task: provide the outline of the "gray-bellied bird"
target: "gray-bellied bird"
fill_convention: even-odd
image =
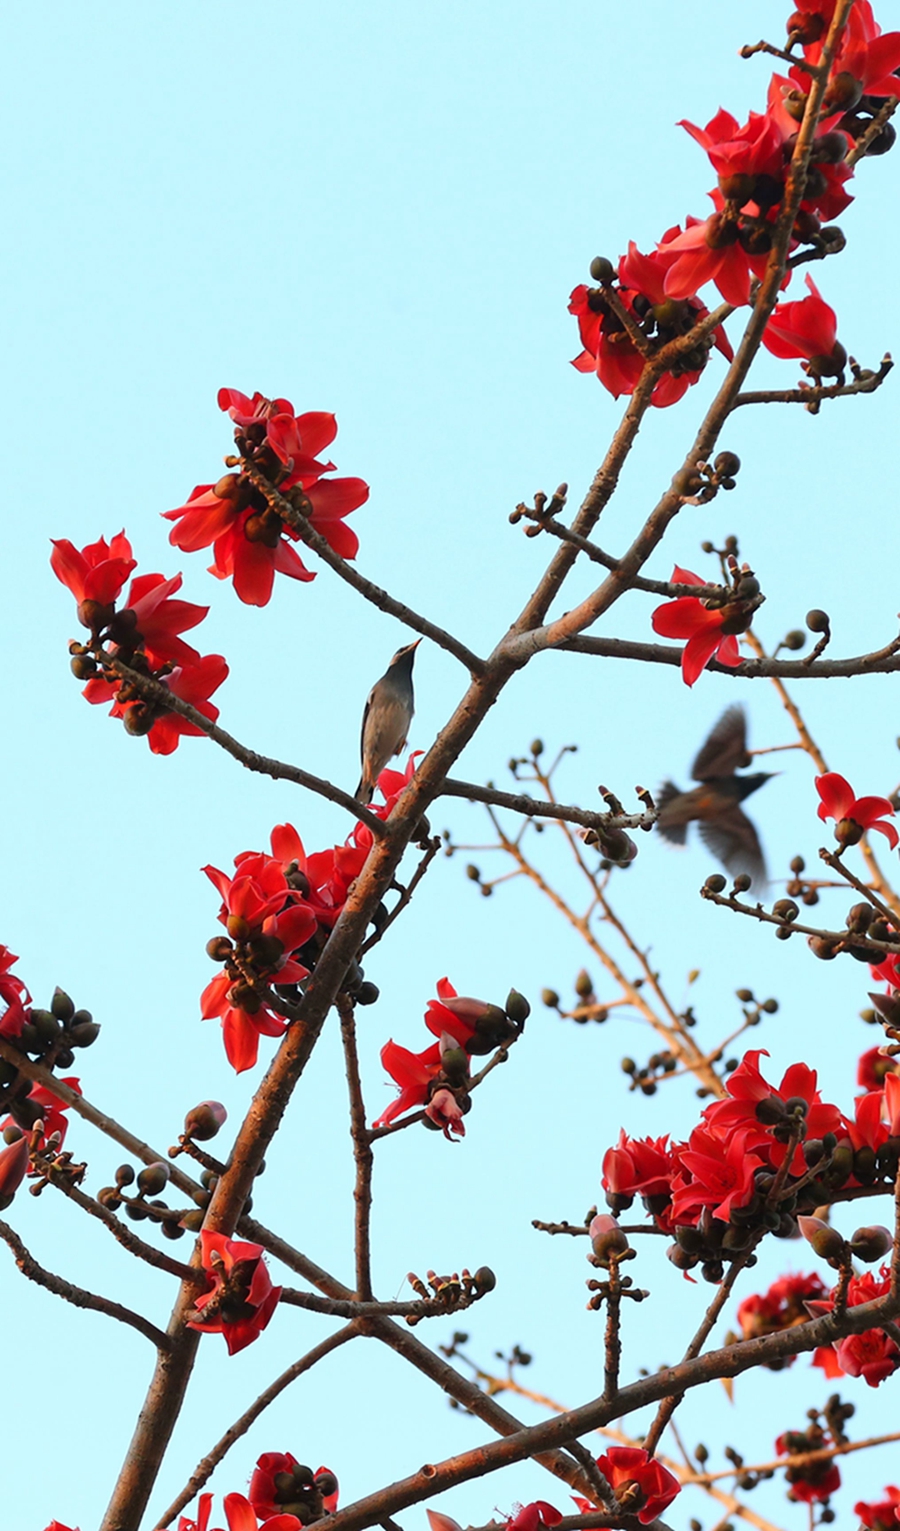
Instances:
[[[723,713],[700,750],[691,768],[691,777],[701,785],[684,793],[670,781],[664,782],[655,799],[659,813],[656,826],[668,841],[684,846],[689,822],[699,821],[701,839],[714,856],[733,875],[746,871],[758,891],[765,885],[767,878],[765,863],[757,831],[739,805],[748,796],[764,784],[773,773],[735,774],[752,762],[746,743],[746,717],[741,705],[732,705]]]
[[[414,697],[412,674],[415,652],[421,640],[417,640],[395,652],[385,673],[374,685],[367,701],[363,716],[361,734],[361,779],[354,795],[361,804],[368,805],[372,799],[379,775],[391,758],[403,751],[414,713]]]

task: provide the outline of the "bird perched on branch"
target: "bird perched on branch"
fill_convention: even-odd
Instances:
[[[415,652],[421,640],[417,640],[395,652],[385,673],[374,685],[367,701],[363,716],[361,734],[361,779],[354,795],[361,804],[368,805],[374,793],[378,777],[390,759],[404,749],[414,713],[414,697],[412,674]]]
[[[688,824],[698,820],[700,836],[707,848],[732,875],[747,872],[757,892],[762,891],[767,879],[765,861],[756,829],[739,805],[748,796],[764,784],[774,773],[735,774],[753,760],[746,743],[746,717],[741,705],[732,705],[723,713],[698,753],[691,768],[691,777],[701,785],[684,793],[670,781],[663,782],[656,799],[658,811],[657,828],[670,843],[685,845]]]

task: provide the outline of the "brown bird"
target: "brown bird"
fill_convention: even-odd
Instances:
[[[688,824],[698,820],[700,836],[707,848],[732,875],[745,871],[750,876],[755,890],[761,892],[767,880],[765,861],[756,829],[739,805],[748,796],[764,784],[775,773],[757,773],[741,776],[735,773],[751,763],[752,758],[746,744],[746,717],[741,705],[733,705],[723,713],[698,753],[691,768],[691,777],[701,785],[684,793],[670,781],[663,782],[656,799],[659,831],[671,843],[685,845]]]
[[[404,749],[414,713],[414,698],[412,671],[416,650],[421,640],[417,640],[395,652],[384,675],[376,682],[369,695],[363,715],[361,734],[361,779],[354,795],[361,804],[368,805],[374,793],[379,775],[390,759]]]

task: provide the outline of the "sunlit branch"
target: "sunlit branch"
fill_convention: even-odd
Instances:
[[[114,1301],[90,1292],[47,1270],[34,1259],[13,1229],[4,1221],[0,1219],[0,1236],[10,1248],[17,1266],[24,1276],[51,1293],[80,1308],[102,1313],[137,1330],[162,1353],[172,1348],[169,1337],[141,1315]]]
[[[830,1314],[783,1331],[707,1353],[621,1388],[614,1406],[599,1399],[547,1421],[523,1429],[514,1436],[487,1443],[437,1463],[430,1463],[418,1472],[335,1513],[329,1531],[359,1531],[385,1513],[391,1514],[449,1488],[526,1459],[535,1449],[568,1442],[597,1427],[672,1394],[684,1392],[719,1378],[737,1376],[749,1369],[787,1358],[880,1325],[881,1320],[895,1318],[900,1310],[900,1297],[891,1296],[849,1308],[841,1315]]]
[[[665,1042],[667,1046],[689,1066],[696,1060],[698,1080],[717,1095],[723,1094],[723,1086],[712,1068],[703,1064],[701,1051],[665,998],[661,999],[670,1017],[668,1022],[661,1018],[593,933],[587,916],[578,914],[525,856],[519,844],[508,837],[495,817],[491,815],[498,838],[499,848],[506,852],[519,868],[551,902],[579,934],[619,987],[632,1006],[649,1024]],[[628,935],[607,901],[602,898],[603,914],[617,930],[640,965],[645,978],[649,978],[652,971],[644,955]],[[594,908],[600,900],[599,890],[594,882]],[[654,989],[659,999],[662,992],[656,978]],[[581,862],[582,869],[590,879],[590,870]]]
[[[706,1486],[724,1479],[746,1474],[757,1474],[779,1470],[794,1466],[804,1466],[832,1460],[837,1457],[881,1445],[900,1441],[900,1430],[893,1433],[869,1437],[863,1440],[842,1442],[802,1453],[791,1454],[760,1463],[743,1464],[709,1473],[698,1472],[681,1480],[687,1485]]]

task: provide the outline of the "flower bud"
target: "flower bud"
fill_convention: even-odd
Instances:
[[[716,873],[709,876],[705,879],[704,887],[711,893],[718,894],[723,892],[727,884],[726,878],[721,874]]]
[[[558,992],[549,988],[544,988],[541,993],[541,999],[543,1004],[549,1008],[555,1009],[559,1007],[560,999]]]
[[[473,1275],[473,1283],[479,1294],[486,1294],[495,1288],[496,1284],[496,1278],[495,1274],[491,1268],[487,1266],[480,1266]]]
[[[204,1101],[189,1110],[184,1120],[184,1135],[197,1141],[203,1142],[214,1138],[227,1119],[227,1110],[221,1103],[214,1101]]]
[[[839,1263],[846,1250],[846,1243],[837,1230],[817,1217],[799,1216],[798,1221],[801,1233],[819,1257],[831,1262]]]
[[[505,1008],[506,1016],[518,1027],[522,1027],[530,1014],[531,1007],[526,998],[515,989],[511,989],[507,997]]]
[[[73,1001],[61,988],[57,987],[54,992],[50,1006],[51,1012],[58,1021],[65,1023],[73,1019],[75,1008]]]
[[[857,1258],[865,1263],[873,1263],[883,1258],[893,1248],[893,1238],[888,1229],[881,1225],[869,1225],[857,1229],[851,1237],[849,1244],[850,1252]]]
[[[811,609],[806,616],[806,625],[811,632],[822,634],[828,632],[830,627],[830,620],[826,612],[820,609]]]
[[[589,1232],[593,1253],[597,1263],[604,1267],[609,1266],[611,1256],[619,1257],[629,1249],[627,1237],[622,1231],[614,1217],[599,1212],[593,1219],[589,1227]]]
[[[786,1115],[785,1105],[780,1096],[773,1094],[758,1101],[755,1107],[755,1117],[763,1126],[775,1126],[783,1122]]]
[[[599,283],[606,283],[611,282],[615,274],[615,269],[611,261],[604,257],[596,257],[591,261],[589,270],[591,279]],[[537,755],[542,751],[532,751]]]
[[[163,1190],[169,1179],[169,1166],[160,1160],[144,1167],[137,1176],[138,1189],[142,1194],[151,1196],[156,1195]]]

